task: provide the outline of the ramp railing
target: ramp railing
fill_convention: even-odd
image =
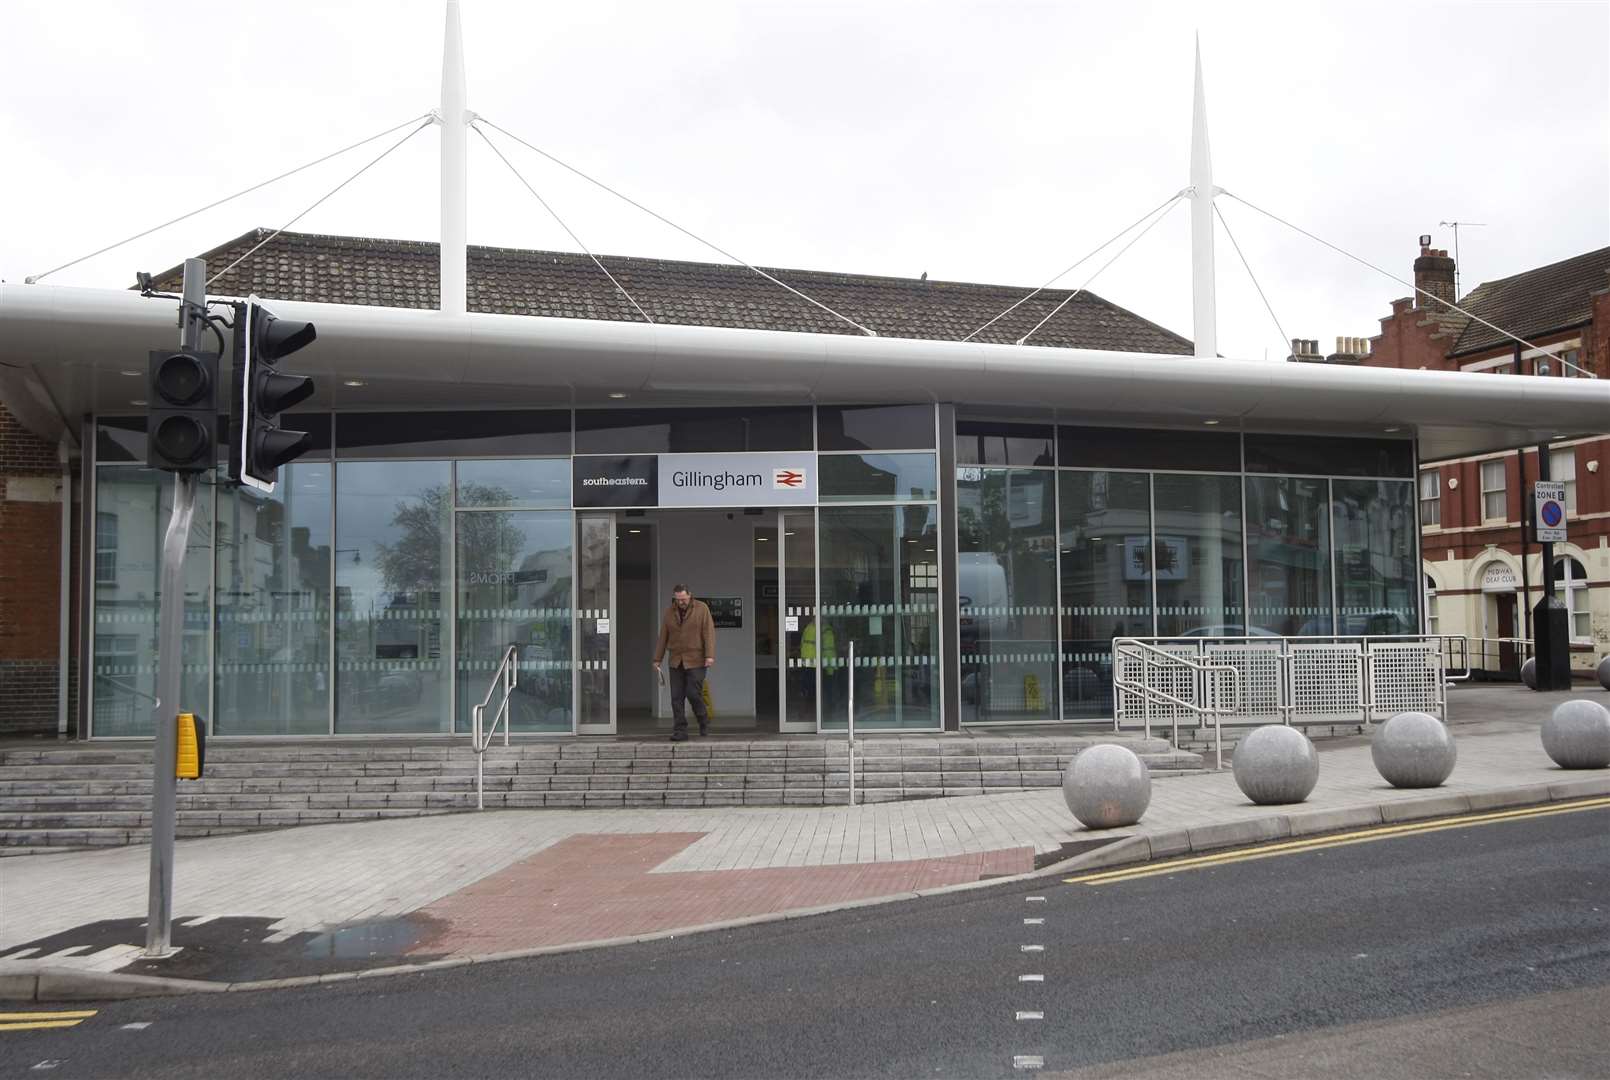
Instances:
[[[506,648],[486,694],[481,702],[472,707],[472,736],[476,758],[477,810],[484,810],[484,762],[486,754],[501,725],[504,747],[509,746],[509,717],[513,694],[518,684],[518,667],[519,645],[511,644]],[[501,695],[490,729],[485,726],[485,712],[501,689]]]
[[[1115,728],[1122,726],[1126,703],[1131,710],[1138,706],[1146,737],[1150,739],[1154,711],[1160,711],[1159,720],[1171,724],[1173,744],[1178,745],[1181,716],[1194,717],[1197,727],[1211,719],[1215,730],[1216,768],[1222,769],[1222,717],[1240,709],[1242,673],[1234,666],[1162,647],[1153,639],[1119,638],[1113,641],[1114,660]]]
[[[1115,728],[1144,726],[1148,732],[1160,713],[1177,728],[1181,720],[1200,726],[1212,716],[1216,727],[1276,723],[1291,725],[1368,725],[1405,711],[1424,711],[1446,721],[1448,685],[1471,678],[1469,643],[1463,635],[1386,635],[1301,638],[1251,635],[1195,638],[1123,638],[1113,640]],[[1237,673],[1235,706],[1226,708],[1222,685],[1207,673],[1225,669]]]

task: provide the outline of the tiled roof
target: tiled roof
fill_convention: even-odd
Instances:
[[[1527,340],[1591,321],[1593,294],[1610,288],[1610,246],[1502,279],[1483,283],[1460,300],[1460,306],[1483,319]],[[1449,355],[1463,355],[1507,344],[1510,339],[1472,319],[1461,334]]]
[[[439,301],[439,254],[435,243],[283,232],[211,287],[218,294],[377,306],[435,308]],[[602,255],[602,261],[655,322],[834,334],[859,333],[854,327],[740,266]],[[886,337],[958,340],[1030,292],[1031,288],[767,268],[767,273]],[[600,320],[640,321],[640,316],[584,254],[471,246],[468,251],[468,306],[470,311]],[[1192,352],[1191,341],[1087,291],[1077,296],[1029,340],[1034,345],[1180,354]],[[1069,295],[1069,290],[1045,290],[973,338],[983,342],[1013,342],[1026,333]],[[271,233],[257,229],[203,255],[214,274]],[[177,291],[182,273],[177,267],[155,278],[156,288]]]

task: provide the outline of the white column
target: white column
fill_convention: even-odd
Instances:
[[[1192,193],[1192,255],[1194,356],[1202,357],[1217,356],[1213,205],[1214,191],[1199,41],[1196,51],[1194,101],[1190,177]]]
[[[466,311],[467,274],[466,201],[467,176],[466,171],[468,111],[459,6],[457,0],[447,0],[439,123],[441,127],[441,182],[440,311],[459,315]]]

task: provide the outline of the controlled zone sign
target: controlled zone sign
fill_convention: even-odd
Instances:
[[[1567,538],[1566,484],[1556,481],[1536,481],[1534,487],[1535,523],[1536,540],[1540,543],[1552,543],[1565,542]]]

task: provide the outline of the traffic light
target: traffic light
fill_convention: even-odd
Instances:
[[[180,348],[149,352],[147,397],[148,413],[147,464],[152,468],[176,472],[204,472],[215,464],[218,415],[216,393],[219,358],[217,354]]]
[[[232,431],[229,478],[251,487],[272,492],[278,469],[304,453],[311,444],[310,434],[278,428],[279,414],[313,395],[314,386],[312,378],[278,372],[273,364],[316,340],[314,324],[277,318],[252,297],[245,303],[236,304],[233,334],[233,376],[238,409]]]

